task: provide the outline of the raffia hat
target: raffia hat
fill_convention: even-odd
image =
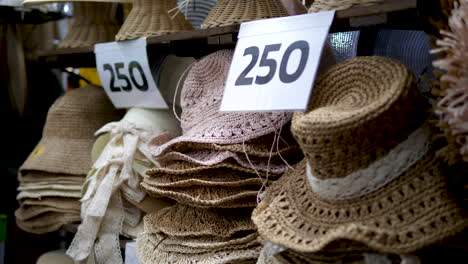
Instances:
[[[318,12],[330,10],[342,10],[350,8],[354,6],[359,6],[363,5],[364,6],[376,4],[384,1],[382,0],[314,0],[308,11],[309,13],[313,13]]]
[[[23,175],[29,170],[40,171],[59,174],[80,175],[86,175],[91,167],[91,152],[94,140],[94,132],[106,123],[119,119],[122,112],[115,109],[102,88],[91,86],[86,86],[68,92],[62,97],[56,100],[49,110],[43,132],[43,137],[28,158],[20,168],[20,174]]]
[[[280,0],[257,0],[253,1],[249,0],[219,0],[211,10],[200,28],[208,28],[231,25],[254,20],[262,19],[285,16],[289,15],[287,11]]]
[[[132,8],[122,27],[114,38],[118,41],[140,38],[141,37],[156,36],[176,32],[194,30],[191,24],[187,22],[182,12],[177,12],[175,16],[171,17],[169,11],[177,7],[177,0],[134,0]]]
[[[183,135],[161,145],[157,137],[149,145],[149,150],[154,156],[158,156],[167,148],[180,142],[216,143],[221,144],[232,144],[245,142],[252,139],[272,133],[290,121],[292,114],[285,112],[240,113],[221,113],[219,110],[226,80],[233,54],[233,50],[222,50],[211,54],[198,61],[190,70],[182,88],[181,95],[182,107],[181,124]]]
[[[431,130],[424,124],[426,108],[412,74],[401,63],[382,57],[358,57],[337,65],[319,78],[315,84],[308,112],[295,114],[292,125],[292,131],[304,151],[306,158],[270,187],[265,198],[254,212],[253,219],[262,237],[273,243],[301,252],[317,252],[332,242],[342,239],[360,242],[375,250],[398,254],[408,253],[455,234],[468,226],[468,221],[465,214],[448,192],[446,178],[443,174],[443,166],[435,156],[435,148],[431,143]]]

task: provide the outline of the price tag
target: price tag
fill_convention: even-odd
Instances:
[[[328,11],[311,14],[261,20],[243,23],[241,26],[233,59],[229,72],[220,111],[248,111],[305,110],[307,106],[325,42],[334,16],[335,11]]]
[[[160,93],[152,76],[148,61],[146,47],[146,38],[140,38],[140,39],[122,42],[114,42],[98,44],[95,45],[96,63],[100,78],[105,90],[115,107],[119,108],[134,107],[140,107],[160,109],[167,109],[168,107]]]

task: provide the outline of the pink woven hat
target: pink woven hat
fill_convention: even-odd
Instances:
[[[219,110],[226,80],[232,59],[233,54],[233,50],[221,50],[204,57],[191,68],[185,81],[181,93],[181,105],[182,109],[181,124],[183,135],[164,144],[160,145],[160,138],[154,138],[149,144],[149,150],[154,156],[158,156],[167,148],[175,144],[183,142],[213,143],[226,144],[240,143],[277,131],[291,119],[293,113],[283,112],[239,113],[221,113]]]

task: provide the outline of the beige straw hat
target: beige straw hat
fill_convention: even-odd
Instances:
[[[113,16],[115,8],[113,9],[112,5],[108,3],[84,2],[74,2],[74,19],[65,38],[59,45],[62,48],[71,48],[92,46],[98,43],[109,42],[113,40],[120,27],[120,25]]]
[[[350,8],[354,6],[362,6],[360,5],[366,6],[376,4],[384,1],[382,0],[314,0],[308,11],[309,13],[313,13],[318,12],[330,10],[342,10]]]
[[[60,229],[63,225],[71,223],[80,221],[80,217],[79,214],[65,214],[58,212],[49,212],[40,215],[36,217],[28,219],[27,221],[20,220],[19,218],[16,218],[16,223],[19,227],[25,231],[36,234],[42,234],[52,232]]]
[[[202,28],[208,28],[231,25],[254,20],[262,19],[285,16],[289,15],[280,0],[254,0],[256,1],[248,0],[219,0],[209,13],[201,27]]]
[[[443,165],[435,156],[436,149],[431,142],[431,130],[424,124],[426,108],[412,74],[399,62],[384,57],[357,57],[337,65],[319,78],[315,84],[308,112],[295,114],[292,125],[292,131],[304,151],[306,158],[270,187],[265,198],[254,211],[253,219],[262,237],[273,243],[303,252],[318,252],[333,241],[344,239],[360,242],[375,250],[397,254],[408,253],[460,232],[468,225],[468,218],[447,190],[447,178],[444,174]]]
[[[117,120],[121,117],[121,111],[116,111],[102,88],[91,86],[86,86],[68,92],[62,97],[56,100],[49,110],[43,132],[43,137],[28,158],[20,168],[20,174],[23,175],[30,170],[47,172],[59,174],[82,175],[84,177],[91,168],[91,152],[94,140],[94,132],[106,123]]]
[[[115,37],[116,41],[121,41],[143,37],[163,35],[176,32],[193,30],[193,28],[189,22],[187,22],[183,14],[177,8],[177,0],[134,0],[132,9],[118,33]],[[170,10],[175,10],[176,15],[171,15]]]

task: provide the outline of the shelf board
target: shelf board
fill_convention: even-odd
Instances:
[[[331,32],[342,32],[368,28],[371,27],[404,29],[421,29],[417,9],[417,0],[387,0],[380,4],[369,6],[359,6],[344,10],[337,11],[331,28]],[[199,57],[217,49],[225,47],[232,47],[235,45],[240,26],[239,24],[185,32],[179,32],[166,35],[150,37],[147,38],[149,56],[155,52],[169,52],[181,56],[190,56]],[[38,55],[40,59],[53,66],[60,67],[94,67],[95,61],[93,47],[84,47],[82,48],[68,48],[46,51],[40,51]]]

